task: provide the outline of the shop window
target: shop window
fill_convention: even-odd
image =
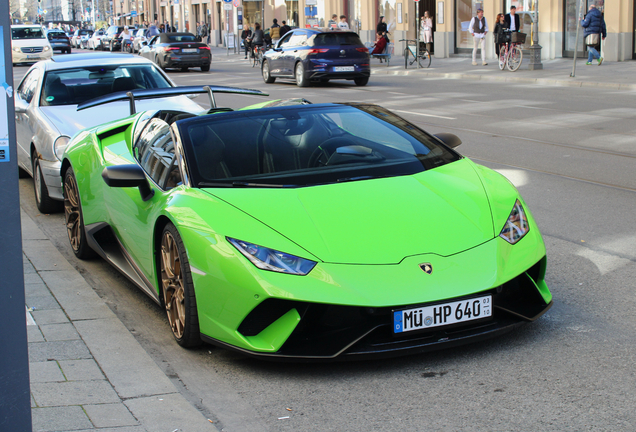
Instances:
[[[473,38],[469,31],[470,20],[477,15],[477,9],[483,8],[483,0],[456,0],[456,48],[458,51],[464,49],[470,49],[472,52],[473,46]],[[490,29],[493,23],[488,22],[488,26]]]

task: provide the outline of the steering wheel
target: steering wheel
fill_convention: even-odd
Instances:
[[[334,137],[325,141],[313,151],[308,161],[308,168],[327,166],[330,158],[337,148],[345,146],[354,145],[354,143],[348,139],[343,137]]]

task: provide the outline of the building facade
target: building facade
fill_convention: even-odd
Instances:
[[[211,31],[210,44],[223,46],[227,32],[238,37],[245,26],[252,27],[257,22],[265,28],[270,27],[275,17],[280,25],[284,19],[291,27],[321,27],[327,25],[333,14],[346,16],[350,28],[359,33],[363,42],[373,41],[379,17],[384,16],[397,54],[405,48],[400,39],[414,39],[416,35],[416,24],[426,10],[433,19],[435,57],[447,57],[472,51],[472,39],[467,27],[478,8],[482,8],[491,30],[497,13],[508,13],[511,5],[515,5],[522,22],[522,31],[528,35],[526,45],[530,45],[534,35],[532,23],[537,22],[537,39],[542,48],[542,58],[546,60],[574,56],[579,9],[583,15],[591,4],[595,4],[604,14],[608,35],[603,47],[603,55],[607,61],[620,61],[636,59],[636,0],[421,0],[417,3],[413,0],[234,0],[228,2],[217,0],[113,0],[114,16],[123,15],[118,21],[133,24],[148,21],[168,21],[180,30],[188,29],[195,33],[195,23],[205,21]],[[495,59],[492,31],[487,35],[487,58]],[[583,29],[579,31],[578,56],[584,56]]]

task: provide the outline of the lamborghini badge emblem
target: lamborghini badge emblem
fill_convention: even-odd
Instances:
[[[423,264],[419,264],[419,267],[426,273],[430,275],[433,271],[433,268],[431,263],[421,263]]]

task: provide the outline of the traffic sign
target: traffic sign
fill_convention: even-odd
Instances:
[[[134,10],[130,12],[130,16],[133,17],[137,17],[137,11]]]
[[[222,0],[226,3],[232,3],[232,0]]]
[[[228,11],[232,10],[233,6],[231,2],[230,3],[226,2],[223,5],[223,9]]]

